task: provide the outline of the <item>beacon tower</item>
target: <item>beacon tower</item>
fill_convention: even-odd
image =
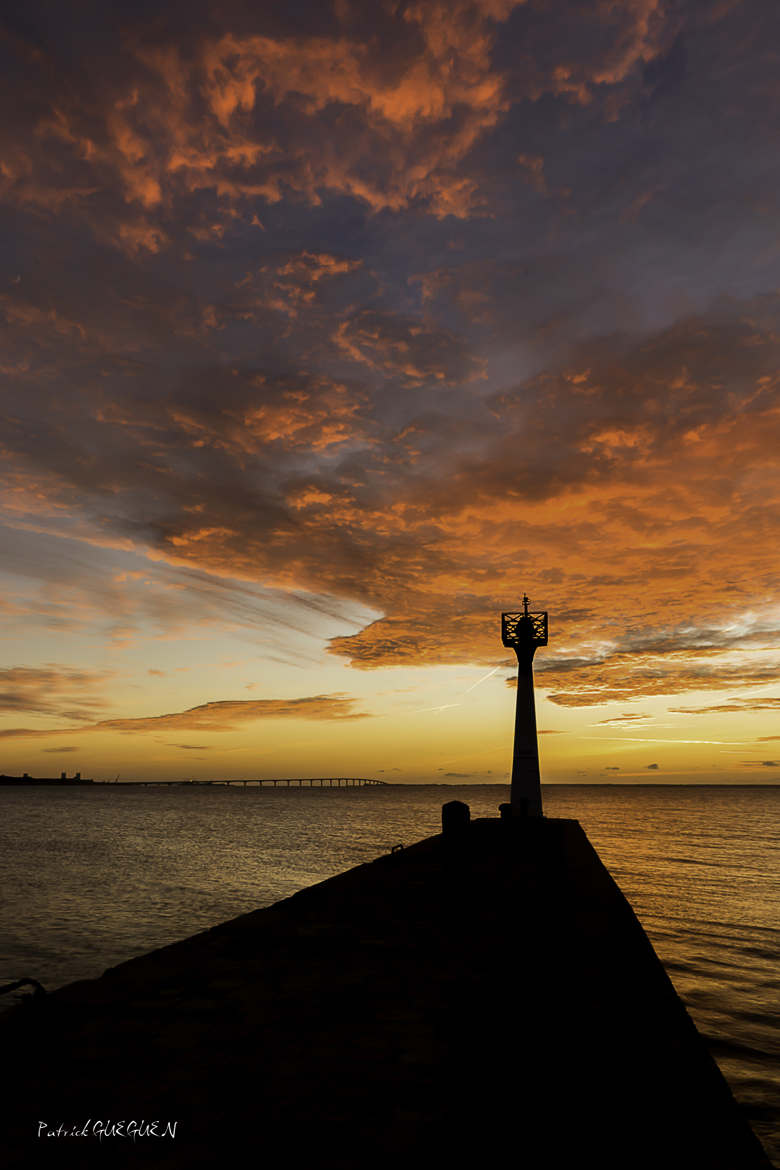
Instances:
[[[529,612],[529,598],[524,595],[522,613],[502,612],[502,643],[515,650],[518,661],[517,695],[510,805],[512,815],[542,816],[538,746],[535,711],[532,661],[537,647],[548,645],[548,612]]]

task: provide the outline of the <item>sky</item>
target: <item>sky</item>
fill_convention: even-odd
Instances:
[[[111,778],[364,776],[398,782],[506,782],[511,764],[515,660],[500,642],[500,613],[522,605],[549,612],[550,643],[534,659],[543,782],[777,783],[780,778],[777,511],[780,438],[779,7],[771,0],[319,0],[315,3],[28,0],[0,20],[0,371],[2,378],[0,772]]]

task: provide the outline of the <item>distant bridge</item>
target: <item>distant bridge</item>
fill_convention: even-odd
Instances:
[[[297,786],[301,788],[305,786],[314,787],[353,787],[386,786],[386,781],[369,778],[348,778],[344,777],[328,778],[311,778],[222,779],[202,780],[145,780],[121,781],[97,781],[96,784],[116,786],[180,786],[184,787],[209,786],[226,786],[237,785],[261,787],[266,786]]]

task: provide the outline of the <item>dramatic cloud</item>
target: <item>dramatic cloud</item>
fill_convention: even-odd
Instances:
[[[339,347],[355,362],[363,363],[373,370],[398,376],[410,387],[440,383],[444,385],[473,380],[480,372],[479,363],[459,338],[420,319],[392,317],[373,310],[364,310],[351,319],[340,324],[334,339]]]
[[[670,695],[688,691],[730,689],[739,685],[754,686],[777,681],[780,676],[780,665],[757,666],[749,661],[737,664],[717,654],[702,656],[694,650],[688,651],[683,644],[678,649],[652,654],[629,654],[617,652],[608,656],[559,664],[553,660],[547,668],[539,670],[540,685],[566,689],[550,691],[549,697],[553,702],[565,706],[588,706],[606,701],[661,694]],[[602,721],[607,723],[628,722],[625,717]],[[682,708],[669,708],[678,712]]]
[[[206,329],[223,327],[226,320],[231,318],[256,321],[269,309],[295,319],[304,311],[311,312],[321,306],[326,294],[334,295],[333,279],[358,271],[364,266],[361,259],[354,260],[325,253],[314,253],[305,251],[283,260],[264,265],[256,272],[249,272],[236,282],[235,291],[218,305],[208,307],[203,314],[203,325]]]
[[[74,733],[95,732],[135,732],[177,730],[182,729],[213,732],[235,731],[243,724],[263,719],[288,718],[323,720],[352,720],[369,717],[367,713],[354,710],[354,700],[342,695],[320,695],[306,698],[235,701],[214,701],[184,711],[156,716],[102,720],[96,723],[73,729]],[[24,738],[67,734],[71,729],[61,728],[42,729],[10,728],[0,731],[0,738]],[[172,745],[182,747],[191,745]]]
[[[770,697],[766,698],[752,698],[734,699],[727,703],[706,706],[692,707],[681,707],[669,708],[674,712],[686,714],[723,714],[739,712],[749,712],[776,711],[780,710],[780,697]],[[778,738],[770,736],[765,738]]]
[[[192,229],[196,237],[220,239],[231,216],[281,202],[290,193],[317,206],[326,192],[350,196],[377,212],[423,202],[434,215],[466,216],[477,200],[475,179],[461,175],[458,165],[507,108],[503,77],[493,69],[490,53],[497,23],[505,21],[515,4],[498,2],[487,5],[420,3],[395,16],[386,5],[375,10],[376,28],[368,30],[361,14],[346,3],[338,6],[339,17],[320,33],[306,34],[298,22],[255,11],[258,32],[240,31],[240,5],[230,32],[195,34],[194,12],[178,28],[173,10],[168,36],[156,41],[165,19],[147,36],[127,19],[125,59],[92,68],[89,85],[61,76],[55,103],[29,100],[24,110],[31,122],[32,137],[10,138],[2,175],[6,198],[46,214],[71,208],[92,218],[96,230],[130,253],[159,252],[172,245],[176,218],[199,201],[199,214]],[[56,57],[19,46],[32,73],[56,67]]]
[[[610,121],[648,86],[647,67],[668,52],[679,29],[679,18],[660,0],[635,0],[623,5],[563,0],[549,11],[523,0],[464,0],[375,6],[370,16],[348,0],[313,14],[300,4],[285,13],[255,4],[250,15],[238,0],[224,12],[222,30],[214,13],[197,3],[180,14],[174,4],[143,25],[144,12],[119,5],[99,23],[108,35],[100,53],[92,51],[90,69],[78,72],[57,49],[55,20],[43,31],[55,42],[45,48],[22,19],[8,37],[7,87],[27,73],[24,101],[16,90],[18,117],[7,124],[0,196],[39,215],[69,215],[87,220],[98,237],[137,257],[181,246],[182,226],[195,240],[220,241],[239,220],[264,230],[265,211],[292,197],[317,207],[328,197],[347,197],[375,213],[420,208],[439,219],[488,212],[489,178],[476,152],[514,108],[547,99],[568,107],[595,107]],[[544,192],[542,156],[524,145],[511,159]],[[506,52],[508,27],[517,46]]]
[[[54,716],[80,721],[94,719],[96,712],[110,705],[102,693],[107,685],[114,677],[114,672],[107,671],[97,672],[83,671],[55,664],[42,668],[16,667],[0,670],[0,713],[24,712],[39,715]]]
[[[638,720],[646,720],[648,716],[640,714],[623,713],[624,714],[610,718],[599,720],[599,724],[617,724],[635,721]]]
[[[769,644],[778,622],[766,609],[774,574],[766,555],[776,529],[772,467],[779,438],[775,366],[780,347],[768,324],[778,302],[764,299],[747,306],[728,305],[643,339],[588,342],[563,369],[532,378],[514,389],[458,402],[464,425],[454,434],[443,407],[395,421],[404,400],[374,400],[350,383],[308,374],[266,375],[244,369],[201,371],[161,401],[142,395],[102,404],[67,443],[13,421],[7,440],[11,454],[47,478],[47,497],[69,508],[76,492],[97,523],[147,546],[170,563],[353,599],[387,614],[355,635],[334,640],[333,649],[359,666],[472,660],[496,662],[495,613],[516,599],[516,563],[527,563],[534,595],[554,595],[557,640],[570,641],[588,622],[588,636],[603,648],[571,658],[541,656],[540,669],[557,702],[589,703],[662,690],[671,694],[703,683],[764,682],[777,677],[773,667],[727,665],[715,653]],[[614,597],[634,625],[614,638]],[[398,371],[402,383],[425,366],[418,358]],[[741,598],[741,625],[723,620]],[[440,619],[458,613],[442,640]]]

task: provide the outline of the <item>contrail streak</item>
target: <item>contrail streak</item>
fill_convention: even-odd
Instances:
[[[474,683],[463,692],[467,694],[479,685],[494,675],[502,667],[497,666]]]
[[[428,708],[418,709],[416,713],[433,712],[440,712],[443,710],[462,705],[459,703],[446,703],[438,706]]]
[[[751,744],[755,741],[727,741],[680,739],[652,738],[644,738],[624,736],[619,737],[583,736],[579,738],[592,739],[601,739],[613,742],[665,743],[676,744],[732,745],[747,744]]]

